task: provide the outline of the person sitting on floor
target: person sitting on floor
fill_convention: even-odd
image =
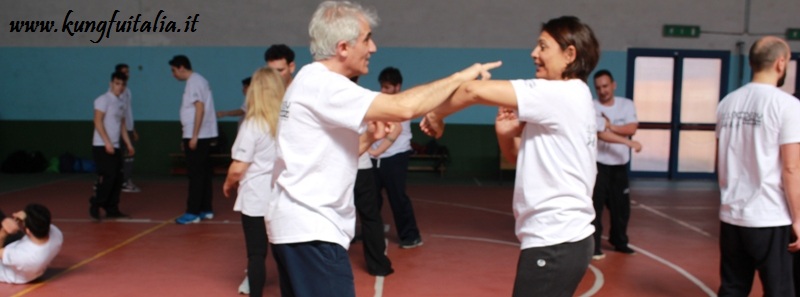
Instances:
[[[32,203],[27,205],[24,209],[14,213],[11,217],[2,218],[2,228],[0,228],[0,241],[19,233],[25,233],[19,240],[14,241],[0,248],[0,282],[18,284],[24,284],[32,281],[43,275],[47,267],[60,250],[63,242],[62,232],[55,226],[51,224],[51,215],[49,210],[43,205]],[[0,216],[4,216],[0,211]]]

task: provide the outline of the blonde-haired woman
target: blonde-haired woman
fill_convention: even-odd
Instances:
[[[266,278],[265,260],[267,252],[267,236],[264,215],[267,200],[272,190],[264,185],[270,185],[274,161],[276,157],[276,136],[280,107],[285,90],[285,86],[278,72],[267,67],[263,67],[254,72],[246,97],[247,112],[232,148],[232,161],[223,187],[224,197],[230,197],[234,191],[238,189],[238,196],[234,205],[234,211],[240,211],[245,238],[248,261],[247,270],[250,296],[261,296]]]

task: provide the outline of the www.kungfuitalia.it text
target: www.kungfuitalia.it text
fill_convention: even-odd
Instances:
[[[164,10],[159,10],[154,18],[147,18],[142,16],[142,14],[132,15],[125,20],[119,20],[118,18],[120,11],[116,9],[108,20],[81,20],[73,14],[74,10],[69,10],[66,14],[60,28],[56,26],[56,21],[50,20],[46,21],[16,20],[12,20],[9,25],[11,33],[55,33],[62,32],[73,36],[77,33],[100,33],[97,37],[89,40],[93,43],[98,43],[105,38],[107,39],[111,38],[111,32],[120,33],[149,33],[153,32],[164,33],[176,33],[197,32],[196,26],[199,22],[199,14],[191,15],[179,24],[177,21],[169,20]]]

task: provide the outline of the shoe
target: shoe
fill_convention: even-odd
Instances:
[[[244,295],[248,295],[250,294],[249,281],[248,277],[246,276],[243,281],[240,285],[238,289],[238,293]]]
[[[622,253],[631,255],[636,253],[635,251],[626,245],[627,246],[621,247],[615,247],[615,251]]]
[[[595,251],[592,257],[593,260],[601,260],[605,258],[606,256],[606,255],[599,251]]]
[[[99,211],[99,207],[93,204],[91,206],[90,204],[89,213],[91,218],[96,221],[100,221],[101,220]]]
[[[106,214],[106,218],[109,219],[114,219],[131,218],[128,215],[121,212],[117,210],[117,211],[108,212],[107,210]]]
[[[421,238],[418,238],[412,241],[404,242],[403,241],[400,245],[400,248],[406,249],[410,249],[418,247],[423,245],[423,240],[422,242]]]
[[[213,212],[209,212],[211,211],[207,212],[201,212],[199,215],[200,219],[207,220],[209,220],[214,218],[214,216]]]
[[[393,273],[395,271],[391,268],[390,267],[387,271],[383,272],[376,272],[368,271],[368,274],[375,276],[380,276],[385,277]]]
[[[187,224],[196,223],[200,222],[200,216],[194,214],[188,213],[186,213],[181,216],[174,221],[178,224]]]
[[[121,191],[123,192],[130,193],[137,193],[141,191],[137,186],[133,184],[133,182],[129,180],[128,182],[123,183]]]

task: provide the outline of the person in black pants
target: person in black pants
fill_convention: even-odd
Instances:
[[[100,220],[100,208],[105,209],[107,219],[128,217],[119,210],[120,193],[122,186],[122,154],[120,148],[120,138],[124,141],[130,156],[136,154],[127,133],[121,133],[126,130],[125,119],[127,105],[121,96],[126,86],[127,75],[119,71],[112,73],[109,91],[97,98],[94,102],[94,132],[92,153],[97,166],[97,172],[98,176],[94,188],[94,194],[90,199],[90,205],[89,212],[91,217],[96,220]]]
[[[183,215],[176,219],[176,223],[181,224],[197,223],[202,219],[213,219],[212,200],[212,167],[210,157],[211,147],[216,141],[218,134],[215,108],[212,94],[207,80],[199,74],[193,71],[189,59],[183,55],[178,55],[169,61],[172,73],[177,80],[186,82],[180,110],[180,118],[182,126],[182,145],[186,158],[189,181],[189,192],[186,211]]]
[[[369,153],[372,157],[377,177],[377,185],[379,193],[378,200],[378,209],[381,210],[383,198],[380,194],[381,189],[386,189],[387,198],[390,204],[393,214],[401,248],[407,249],[421,246],[423,243],[416,220],[413,207],[410,199],[406,193],[407,170],[412,149],[410,143],[411,138],[410,121],[397,123],[398,129],[393,130],[384,139],[374,143]],[[399,70],[393,67],[386,67],[379,75],[378,79],[381,86],[381,92],[387,94],[395,94],[401,92],[402,76]]]
[[[386,245],[383,222],[378,204],[380,194],[377,187],[376,174],[367,154],[365,153],[359,160],[359,168],[354,187],[354,201],[357,213],[361,223],[361,233],[363,241],[364,254],[368,273],[377,276],[386,276],[394,272],[391,262],[386,255]]]
[[[631,161],[630,149],[626,144],[609,142],[599,139],[597,145],[597,174],[593,192],[593,202],[596,215],[593,223],[595,227],[593,260],[599,260],[605,257],[601,249],[601,236],[603,231],[602,218],[604,207],[608,207],[610,219],[609,242],[614,246],[614,250],[626,254],[632,254],[636,252],[628,246],[627,228],[631,212],[630,203],[629,182],[627,164]],[[603,123],[599,125],[604,132],[612,133],[619,137],[628,138],[635,134],[638,124],[635,107],[632,100],[614,95],[616,84],[611,73],[604,69],[596,72],[594,76],[595,87],[598,98],[593,102],[599,118]]]
[[[379,154],[385,151],[385,147],[380,151],[372,151],[361,155],[358,160],[358,169],[354,187],[354,202],[358,217],[361,223],[361,238],[363,242],[364,255],[368,273],[375,276],[387,276],[394,272],[391,262],[386,254],[386,241],[383,222],[380,209],[380,200],[381,196],[377,184],[375,168],[373,168],[369,153]],[[358,83],[358,76],[350,78],[353,82]]]

